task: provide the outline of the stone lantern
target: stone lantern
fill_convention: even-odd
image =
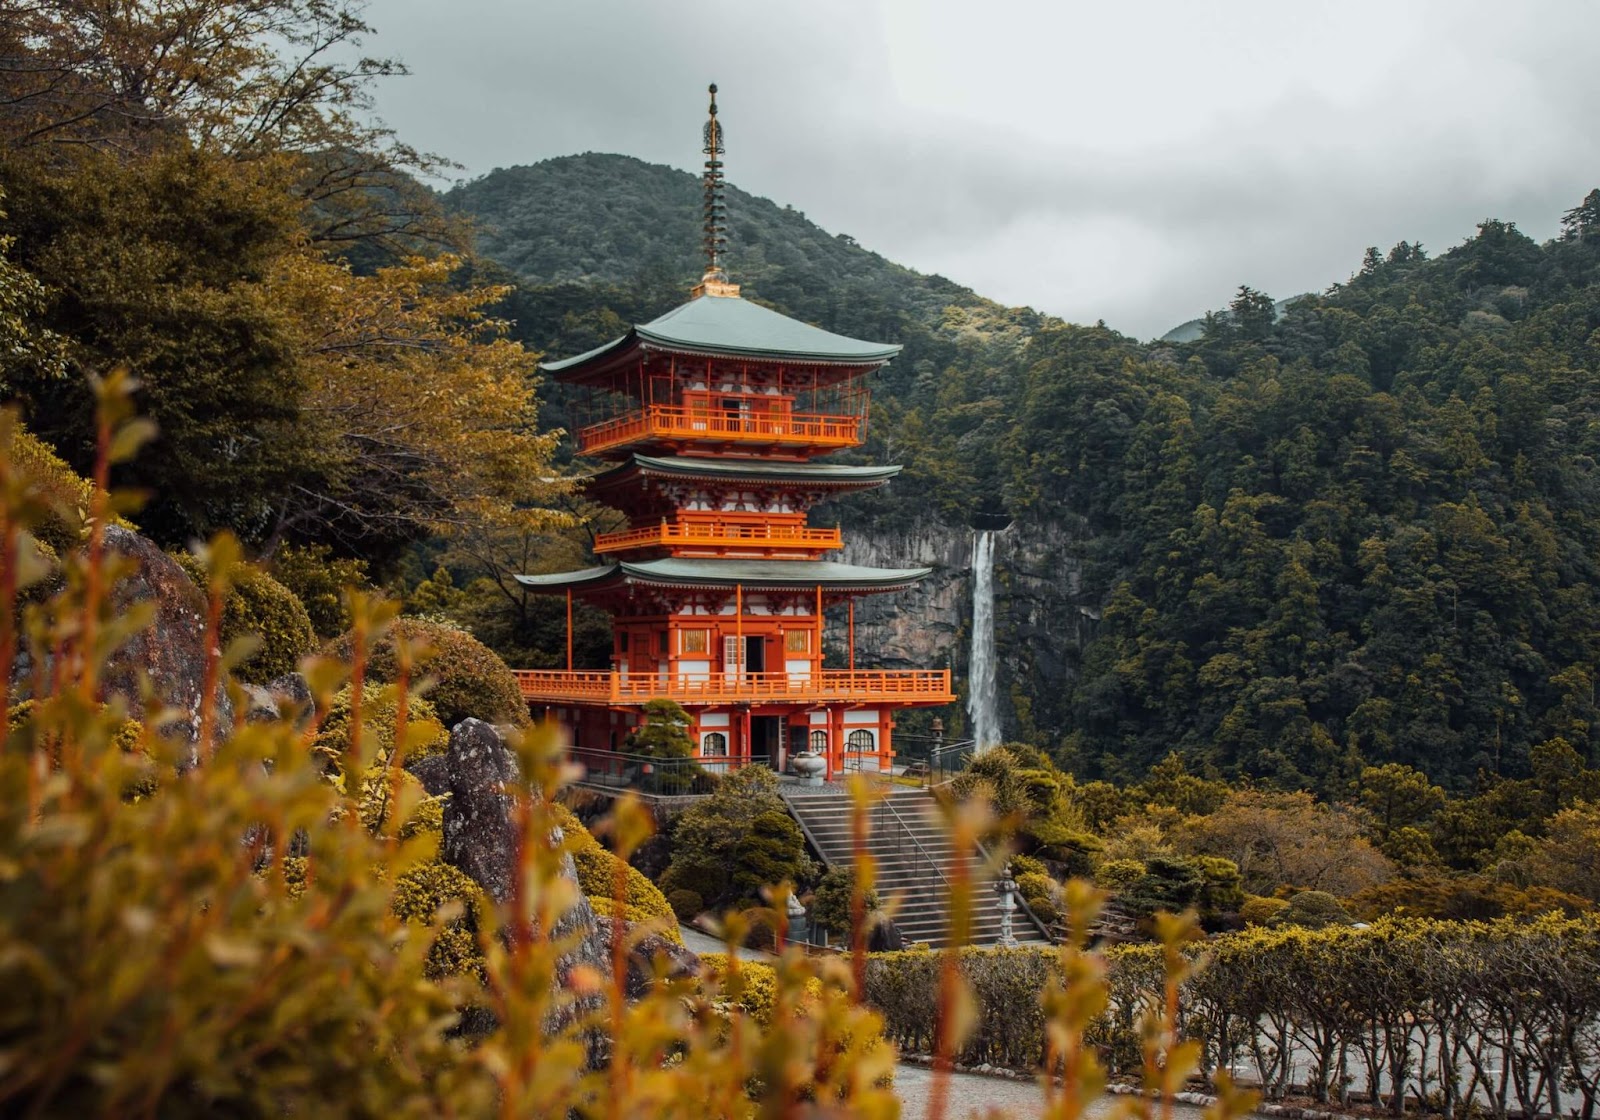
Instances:
[[[1013,913],[1017,907],[1016,896],[1019,888],[1012,875],[1012,869],[1008,863],[1001,877],[995,882],[994,888],[999,897],[1000,921],[1000,929],[998,943],[1001,947],[1010,948],[1017,947],[1019,943],[1013,933]]]

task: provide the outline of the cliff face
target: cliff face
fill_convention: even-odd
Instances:
[[[1083,535],[1056,524],[1017,524],[997,533],[995,552],[997,691],[1004,738],[1036,739],[1050,744],[1070,729],[1070,700],[1086,645],[1093,637],[1102,592],[1083,586]],[[858,599],[856,611],[857,664],[867,668],[952,668],[963,703],[959,723],[964,730],[972,613],[974,530],[931,522],[912,531],[882,533],[858,526],[848,531],[840,559],[849,563],[888,567],[931,566],[933,574],[909,591]],[[834,633],[843,633],[842,626],[830,625]],[[952,735],[957,730],[947,715]]]

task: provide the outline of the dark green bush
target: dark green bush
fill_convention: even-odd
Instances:
[[[746,767],[725,776],[711,796],[701,800],[678,817],[673,828],[673,855],[660,881],[663,891],[688,890],[700,894],[707,908],[720,909],[740,899],[759,900],[761,888],[789,880],[798,886],[809,880],[815,871],[806,855],[803,837],[777,793],[777,776],[763,767]]]
[[[271,570],[273,577],[295,594],[304,606],[316,635],[324,640],[334,638],[348,628],[350,622],[344,601],[344,591],[353,588],[364,588],[368,585],[367,564],[363,559],[334,558],[328,545],[312,544],[304,546],[284,546],[272,557]]]
[[[370,649],[367,671],[369,680],[392,683],[399,672],[394,643],[401,640],[423,642],[431,651],[413,673],[413,679],[428,677],[433,683],[426,693],[447,728],[471,716],[489,722],[528,726],[530,719],[516,679],[502,660],[469,633],[444,623],[411,618],[397,619],[386,635]],[[353,637],[347,632],[327,645],[326,653],[337,658],[348,659],[354,650]]]
[[[762,888],[800,880],[808,871],[803,836],[798,825],[785,810],[768,810],[757,815],[751,822],[744,841],[738,849],[733,877],[733,886],[736,891],[750,897],[759,897]]]
[[[316,637],[305,607],[289,589],[255,565],[239,564],[229,574],[232,585],[222,607],[221,639],[224,646],[239,638],[255,634],[261,639],[261,646],[234,670],[234,676],[247,683],[263,684],[297,669],[302,659],[314,649]],[[205,578],[201,563],[191,554],[177,554],[177,560],[194,582],[204,590]]]
[[[1288,905],[1271,918],[1271,924],[1281,926],[1295,926],[1316,930],[1336,925],[1345,926],[1352,924],[1353,919],[1335,896],[1326,892],[1313,890],[1299,892],[1288,900]]]
[[[1003,747],[994,747],[973,756],[966,768],[951,781],[950,791],[954,797],[963,801],[979,795],[986,798],[997,816],[1004,818],[1021,818],[1028,813],[1030,806],[1026,785],[1022,778],[1022,772],[1011,752]]]
[[[680,922],[686,923],[691,921],[705,910],[702,896],[693,890],[678,889],[666,894],[668,904]]]
[[[809,907],[809,918],[812,923],[824,927],[837,936],[849,937],[852,927],[851,902],[857,876],[853,868],[836,867],[828,870],[819,881]],[[871,925],[871,914],[880,908],[880,902],[876,889],[866,893],[865,900],[869,929]]]

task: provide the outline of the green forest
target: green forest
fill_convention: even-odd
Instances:
[[[1283,306],[1247,286],[1188,343],[1148,342],[994,303],[941,277],[917,274],[809,221],[801,211],[730,188],[730,269],[749,297],[841,333],[900,342],[905,352],[876,378],[869,441],[854,456],[906,465],[895,486],[839,504],[846,528],[893,532],[924,520],[1065,531],[1084,577],[1072,608],[1097,622],[1065,680],[1022,683],[1010,732],[1082,776],[1132,783],[1174,750],[1193,772],[1342,796],[1364,764],[1405,763],[1461,795],[1497,777],[1528,778],[1541,744],[1596,764],[1597,379],[1600,375],[1600,192],[1574,202],[1555,239],[1540,245],[1508,223],[1488,219],[1451,249],[1368,249],[1347,281]],[[571,474],[566,401],[535,373],[536,356],[579,352],[679,303],[698,270],[696,177],[620,155],[584,154],[496,172],[439,193],[422,184],[446,164],[359,120],[381,61],[297,73],[265,53],[218,56],[179,27],[130,23],[114,30],[149,61],[136,73],[91,56],[70,25],[36,28],[44,77],[100,68],[71,98],[42,78],[0,113],[0,232],[5,263],[0,378],[29,427],[81,474],[95,455],[86,376],[127,362],[159,438],[115,480],[149,495],[138,526],[168,548],[225,528],[304,597],[357,575],[405,596],[408,611],[462,624],[513,664],[553,665],[565,640],[554,604],[521,592],[511,575],[579,565],[602,513],[575,502],[547,465]],[[307,50],[360,31],[294,8]],[[604,661],[604,617],[579,613],[579,660]],[[141,117],[123,111],[133,98],[154,99]]]
[[[1487,220],[1459,245],[1435,254],[1412,242],[1365,252],[1350,279],[1275,311],[1273,297],[1244,286],[1190,344],[1149,343],[989,302],[940,278],[917,275],[809,223],[801,213],[733,191],[730,268],[749,296],[834,330],[904,343],[906,352],[877,378],[866,458],[905,463],[901,480],[838,511],[849,526],[907,527],[932,508],[948,524],[1065,525],[1077,536],[1086,575],[1081,599],[1101,620],[1069,690],[1033,697],[1032,738],[1075,772],[1132,781],[1174,749],[1197,771],[1342,794],[1364,763],[1404,763],[1463,793],[1488,776],[1527,777],[1536,746],[1564,741],[1592,766],[1596,761],[1594,669],[1600,628],[1595,586],[1600,507],[1600,191],[1562,215],[1561,236],[1541,246],[1505,221]],[[527,345],[558,355],[579,351],[676,304],[695,269],[693,176],[618,156],[583,155],[495,173],[449,192],[446,205],[473,218],[480,250],[520,280],[505,313]],[[547,417],[562,413],[553,387]]]

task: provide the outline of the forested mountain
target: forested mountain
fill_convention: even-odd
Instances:
[[[1350,281],[1276,310],[1271,297],[1244,288],[1227,312],[1207,317],[1194,343],[1150,343],[993,304],[939,278],[921,277],[805,222],[803,214],[733,191],[732,272],[750,296],[837,331],[904,342],[908,350],[878,381],[868,455],[907,464],[895,487],[852,502],[845,515],[885,533],[937,517],[952,526],[1014,518],[1022,534],[1065,526],[1082,580],[1073,604],[1101,620],[1066,680],[1013,679],[1009,731],[1049,747],[1080,772],[1132,777],[1175,748],[1196,764],[1289,786],[1340,789],[1361,760],[1409,762],[1460,788],[1480,773],[1525,774],[1533,746],[1562,736],[1595,761],[1594,673],[1600,638],[1596,581],[1600,518],[1600,191],[1567,215],[1562,238],[1540,246],[1509,224],[1488,220],[1464,243],[1434,258],[1410,243],[1368,252]],[[496,173],[452,192],[447,202],[478,222],[480,248],[522,281],[510,310],[526,343],[568,354],[678,302],[696,274],[697,183],[691,175],[614,156],[589,155]]]

